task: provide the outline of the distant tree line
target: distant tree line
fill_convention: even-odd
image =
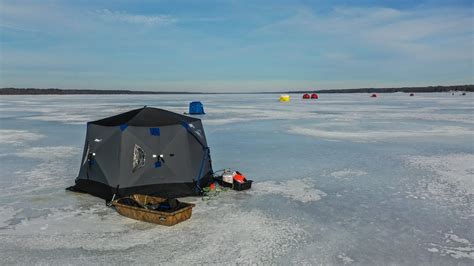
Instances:
[[[69,89],[47,88],[43,89],[37,88],[0,88],[0,95],[66,95],[89,94],[101,94],[105,95],[110,94],[217,94],[215,93],[178,92],[141,91],[127,90],[104,90],[82,89]],[[474,92],[474,85],[455,85],[451,86],[439,86],[417,87],[386,88],[367,88],[345,89],[332,89],[310,90],[287,91],[286,93],[308,93],[312,92],[319,93],[393,93],[397,92],[414,93],[444,92],[455,91]],[[280,92],[253,92],[256,93],[282,93]]]
[[[412,87],[390,88],[367,88],[345,89],[330,89],[297,91],[289,91],[289,93],[306,93],[310,92],[321,93],[394,93],[398,92],[413,93],[419,93],[442,92],[458,91],[469,92],[474,92],[474,85],[454,85],[452,86],[439,86],[417,87]]]
[[[145,91],[121,90],[104,90],[82,89],[69,89],[47,88],[43,89],[37,88],[0,88],[0,95],[66,95],[89,94],[102,94],[106,95],[107,94],[192,94],[189,92],[167,92]]]

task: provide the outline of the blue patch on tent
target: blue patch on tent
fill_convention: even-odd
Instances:
[[[150,128],[149,131],[150,129],[150,134],[154,136],[160,136],[160,128]]]
[[[190,128],[189,127],[189,124],[185,122],[182,122],[182,126],[186,129]]]
[[[123,131],[129,126],[127,124],[123,124],[119,126],[121,131]]]
[[[161,163],[162,162],[158,161],[156,162],[155,163],[155,168],[157,168],[161,167]]]
[[[91,166],[95,164],[96,163],[95,159],[90,159],[89,162],[90,167]]]

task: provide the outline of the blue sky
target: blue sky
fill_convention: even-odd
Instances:
[[[1,49],[0,53],[1,87],[45,87],[99,89],[124,89],[170,91],[198,91],[221,92],[271,91],[313,88],[317,89],[468,84],[474,84],[474,11],[472,1],[278,1],[125,1],[12,1],[0,0]]]

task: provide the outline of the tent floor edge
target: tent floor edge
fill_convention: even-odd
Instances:
[[[177,198],[191,196],[199,196],[195,189],[195,182],[190,182],[188,183],[175,183],[159,184],[139,186],[123,188],[119,188],[118,193],[121,197],[128,196],[134,194],[140,194],[168,198]],[[76,185],[68,188],[69,191],[87,193],[105,200],[110,200],[116,191],[116,187],[114,187],[95,181],[83,179],[76,180]],[[200,179],[206,183],[210,182],[210,177]]]
[[[110,200],[113,196],[115,188],[109,186],[105,184],[95,181],[83,179],[77,179],[75,185],[67,188],[66,190],[74,192],[85,193],[101,198],[105,200]]]

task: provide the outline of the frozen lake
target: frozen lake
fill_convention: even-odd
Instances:
[[[189,264],[223,263],[376,265],[391,264],[472,265],[474,260],[474,101],[472,92],[464,96],[447,93],[417,94],[413,97],[402,94],[382,94],[377,98],[370,98],[368,94],[322,94],[319,100],[301,100],[299,95],[293,95],[291,103],[278,103],[278,95],[137,95],[29,96],[2,96],[0,102],[0,244],[1,264],[51,263],[56,264],[110,263]],[[214,170],[230,167],[241,171],[255,181],[253,189],[245,192],[223,192],[210,201],[190,198],[197,205],[190,220],[170,228],[136,221],[121,216],[106,206],[102,200],[88,195],[67,192],[63,189],[73,184],[79,169],[87,122],[147,105],[183,113],[191,100],[202,100],[207,114],[202,117],[213,161]]]

